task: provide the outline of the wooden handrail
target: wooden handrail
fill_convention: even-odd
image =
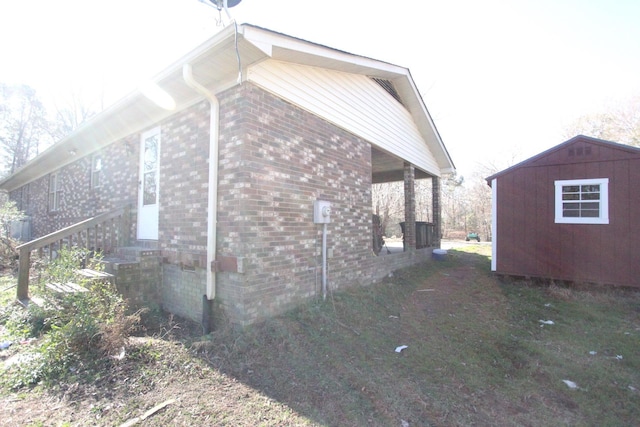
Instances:
[[[89,230],[94,228],[94,239],[97,246],[100,239],[97,234],[97,227],[103,226],[103,235],[102,243],[105,244],[104,228],[105,224],[111,222],[112,229],[112,240],[113,234],[117,229],[118,240],[114,243],[118,246],[124,246],[128,244],[129,232],[129,206],[124,206],[109,212],[95,216],[49,234],[20,245],[16,248],[19,252],[19,262],[17,295],[17,299],[21,301],[27,301],[29,298],[28,294],[30,261],[30,255],[33,250],[40,249],[57,243],[61,243],[67,238],[69,242],[69,246],[71,246],[74,235],[78,235],[78,240],[79,246],[89,247],[90,243],[90,235]],[[81,233],[87,232],[86,246],[82,241]],[[118,218],[122,218],[117,227],[113,220]]]

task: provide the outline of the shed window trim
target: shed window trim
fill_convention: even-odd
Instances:
[[[555,223],[578,224],[609,224],[608,188],[609,178],[599,178],[597,179],[561,180],[555,181]]]

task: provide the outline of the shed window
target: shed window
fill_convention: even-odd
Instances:
[[[608,209],[608,178],[602,178],[600,179],[562,180],[555,181],[555,223],[592,224],[609,224]]]
[[[61,187],[58,173],[52,173],[49,177],[49,190],[48,201],[49,211],[55,211],[59,210],[62,191]]]

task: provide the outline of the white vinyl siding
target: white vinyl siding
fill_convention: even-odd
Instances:
[[[378,84],[367,76],[268,60],[251,68],[248,75],[250,81],[302,108],[309,111],[370,142],[377,147],[412,163],[418,168],[439,177],[440,171],[437,162],[420,133],[409,112]]]

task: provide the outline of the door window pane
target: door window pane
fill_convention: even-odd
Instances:
[[[143,205],[152,205],[157,203],[157,190],[158,186],[157,179],[158,151],[158,135],[153,135],[146,139],[144,145],[143,170]]]

